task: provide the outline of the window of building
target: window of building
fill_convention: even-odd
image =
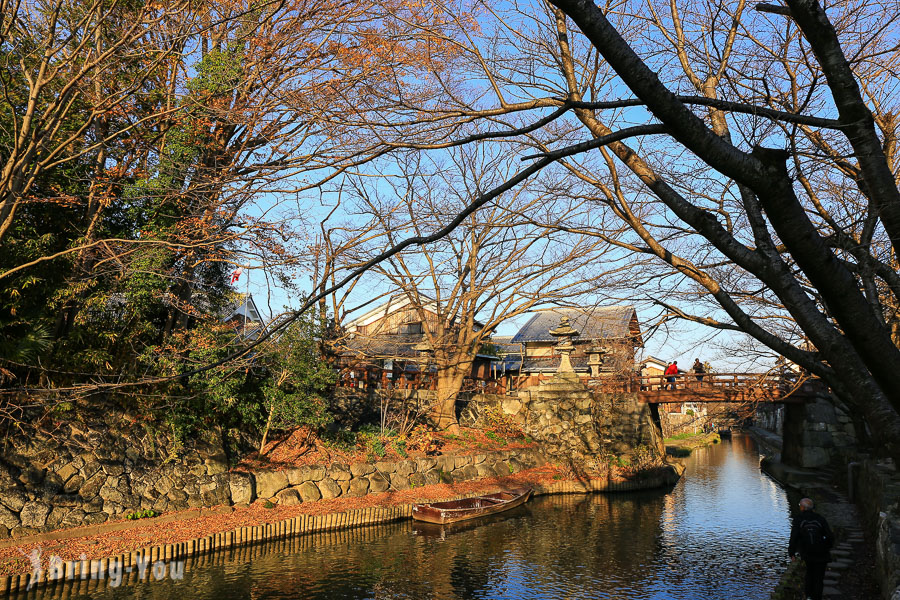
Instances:
[[[420,334],[424,333],[423,328],[422,322],[408,322],[400,325],[399,332],[401,334]]]

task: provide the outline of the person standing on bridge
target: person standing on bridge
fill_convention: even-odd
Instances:
[[[833,533],[824,517],[813,511],[814,502],[808,498],[804,498],[799,503],[800,513],[794,517],[791,530],[788,552],[791,560],[795,560],[798,553],[805,563],[806,569],[804,597],[808,600],[822,600],[826,568],[828,563],[831,559],[830,550],[834,540]]]
[[[695,374],[697,382],[702,382],[705,372],[705,368],[703,364],[699,360],[699,358],[696,358],[692,367],[692,370]]]
[[[676,359],[669,364],[664,373],[665,374],[669,389],[675,390],[676,386],[675,381],[679,371]]]

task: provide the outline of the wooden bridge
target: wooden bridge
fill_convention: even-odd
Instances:
[[[673,376],[637,376],[630,378],[592,378],[588,384],[590,388],[609,393],[622,392],[637,393],[641,400],[648,403],[715,402],[752,402],[801,403],[826,390],[821,380],[809,378],[799,378],[795,375],[785,377],[768,373],[709,373],[701,375],[690,373],[683,373]]]

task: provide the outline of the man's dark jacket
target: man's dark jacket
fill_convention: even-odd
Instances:
[[[828,562],[832,559],[829,552],[834,540],[834,536],[826,520],[819,514],[811,510],[802,511],[794,517],[791,532],[788,551],[791,557],[798,553],[805,562]],[[825,535],[825,541],[820,548],[808,548],[803,541],[804,524],[808,525],[808,521],[817,521]]]

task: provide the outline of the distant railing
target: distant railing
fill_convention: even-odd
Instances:
[[[808,390],[812,387],[821,387],[819,380],[793,374],[782,375],[769,372],[751,373],[709,373],[699,374],[691,372],[674,375],[655,375],[615,376],[594,378],[589,381],[588,385],[601,391],[612,392],[639,392],[688,390],[697,392],[721,390],[754,390],[778,397],[787,396],[801,390]]]

